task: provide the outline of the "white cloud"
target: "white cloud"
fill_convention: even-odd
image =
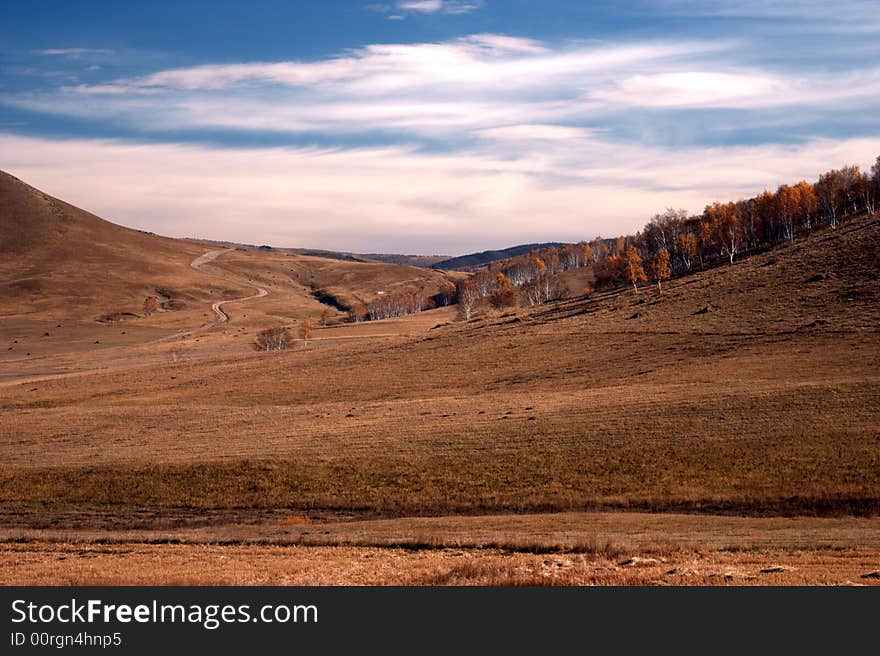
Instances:
[[[50,49],[34,50],[30,53],[45,56],[57,56],[76,57],[86,55],[106,55],[113,54],[114,50],[106,49],[82,48],[61,48],[59,49]]]
[[[842,74],[815,74],[805,77],[775,75],[758,71],[742,71],[726,72],[688,71],[629,76],[614,83],[608,87],[590,92],[589,98],[603,103],[658,108],[766,108],[811,104],[819,107],[840,106],[865,101],[872,104],[880,95],[880,66],[870,69]]]
[[[405,10],[428,13],[432,13],[442,10],[444,3],[440,0],[414,0],[410,1],[396,2],[396,7],[401,10]]]
[[[480,130],[479,135],[488,139],[520,141],[574,140],[586,138],[596,131],[583,128],[558,125],[534,124],[520,124],[518,125],[508,125]]]
[[[734,65],[730,60],[731,43],[691,41],[553,46],[529,38],[483,33],[438,43],[376,44],[315,61],[249,62],[168,69],[139,77],[115,79],[97,84],[60,87],[48,92],[1,96],[0,103],[28,110],[100,120],[147,132],[215,129],[330,135],[387,134],[403,140],[449,138],[460,140],[471,134],[511,125],[587,125],[615,119],[627,108],[665,110],[696,108],[760,109],[798,107],[830,115],[842,109],[859,109],[869,114],[880,106],[880,66],[845,72],[784,73]]]
[[[483,0],[398,0],[392,4],[382,3],[375,3],[367,5],[368,9],[386,14],[389,20],[404,20],[407,15],[416,14],[428,15],[433,14],[460,15],[470,13],[479,9],[483,6]]]
[[[715,53],[719,44],[672,43],[576,46],[554,49],[536,40],[497,34],[477,34],[442,43],[372,45],[319,61],[255,62],[171,69],[136,78],[61,88],[46,94],[4,96],[0,102],[21,108],[117,122],[140,130],[199,129],[268,130],[296,133],[372,133],[378,130],[411,137],[464,136],[462,132],[508,125],[583,121],[602,109],[598,96],[589,97],[592,89],[612,89],[614,82],[624,74],[675,66],[683,59]]]
[[[749,146],[666,150],[603,141],[596,135],[581,135],[578,149],[561,140],[548,140],[536,151],[516,140],[501,143],[511,150],[475,149],[451,154],[425,154],[410,148],[333,149],[272,148],[243,149],[83,140],[59,141],[0,134],[4,169],[47,192],[119,223],[173,236],[196,236],[256,243],[376,252],[456,253],[517,243],[555,239],[574,240],[599,234],[612,235],[638,230],[653,213],[671,205],[697,211],[712,200],[738,198],[803,178],[812,179],[826,169],[848,163],[868,164],[880,151],[880,138],[836,141],[815,140],[799,146]]]

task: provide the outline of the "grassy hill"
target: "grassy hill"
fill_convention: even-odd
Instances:
[[[0,496],[11,502],[250,508],[394,515],[611,508],[734,512],[744,514],[877,514],[880,510],[880,452],[877,448],[880,399],[880,294],[877,283],[880,219],[860,218],[776,250],[668,282],[661,297],[653,287],[618,290],[446,325],[419,335],[273,354],[240,354],[162,366],[130,366],[120,386],[118,373],[96,373],[69,380],[5,387],[2,407],[17,438],[1,445]]]
[[[23,314],[92,319],[104,313],[116,310],[139,312],[145,297],[163,289],[181,303],[206,302],[211,296],[210,279],[190,268],[190,261],[205,250],[197,246],[116,225],[50,196],[5,173],[0,171],[0,286],[2,290],[4,315]]]

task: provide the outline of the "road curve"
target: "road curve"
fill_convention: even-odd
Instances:
[[[257,292],[249,296],[219,301],[212,304],[212,310],[216,316],[216,320],[207,323],[197,328],[161,338],[154,343],[165,342],[193,335],[220,325],[229,321],[229,315],[222,307],[232,303],[237,303],[267,296],[269,292],[265,289],[248,283],[233,277],[202,269],[202,266],[212,262],[224,254],[237,249],[231,248],[209,251],[194,259],[189,265],[194,269],[212,277],[239,285],[252,286]]]
[[[215,260],[225,253],[236,250],[233,248],[221,249],[207,252],[191,262],[190,267],[213,277],[237,284],[247,284],[235,278],[216,273],[203,270],[202,266]],[[214,325],[218,325],[229,321],[229,315],[223,309],[224,305],[265,297],[269,294],[268,290],[260,287],[254,287],[258,292],[250,296],[216,302],[211,306],[218,318]]]

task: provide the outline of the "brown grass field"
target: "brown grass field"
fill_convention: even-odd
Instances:
[[[394,290],[434,289],[447,274],[407,266],[357,262],[252,250],[228,252],[197,270],[189,266],[206,248],[115,227],[3,177],[3,235],[23,212],[42,217],[39,235],[13,245],[0,279],[10,292],[3,296],[0,362],[0,558],[2,583],[168,583],[809,584],[877,582],[860,576],[880,568],[880,218],[863,217],[766,253],[668,282],[661,297],[654,287],[605,291],[531,309],[486,312],[467,323],[449,307],[395,320],[347,324],[337,310],[306,348],[259,354],[250,346],[258,329],[317,318],[325,308],[313,290],[327,291],[343,303]],[[160,287],[182,302],[156,314],[107,325],[94,320],[110,307],[137,313],[145,294]],[[54,245],[46,235],[71,224],[81,232],[64,239],[96,242],[88,258]],[[211,303],[253,295],[256,287],[269,295],[225,306],[230,322],[217,324]],[[634,557],[656,561],[622,565]]]

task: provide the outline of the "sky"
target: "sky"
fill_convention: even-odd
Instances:
[[[55,196],[121,224],[170,236],[349,251],[450,255],[529,242],[572,241],[634,232],[668,206],[696,213],[713,200],[737,200],[850,163],[867,168],[880,154],[880,10],[877,0],[739,0],[635,0],[627,3],[548,0],[381,0],[153,2],[31,1],[6,5],[0,35],[0,168]]]

